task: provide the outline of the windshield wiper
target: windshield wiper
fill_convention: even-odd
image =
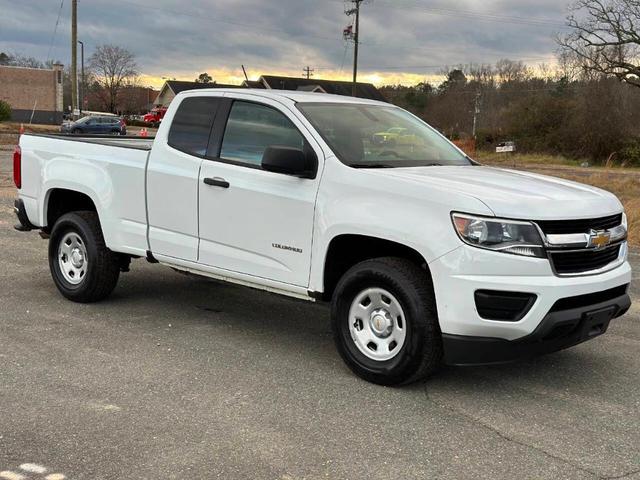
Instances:
[[[350,167],[357,168],[394,168],[394,166],[393,165],[378,163],[352,163],[354,164],[349,164]]]

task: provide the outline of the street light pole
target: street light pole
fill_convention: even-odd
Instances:
[[[72,116],[75,116],[75,110],[78,105],[77,94],[77,4],[77,0],[72,0],[72,14],[71,37],[71,81],[72,85],[71,92],[71,98]]]
[[[78,39],[78,42],[81,46],[81,79],[79,91],[80,91],[79,108],[80,116],[82,116],[82,112],[84,104],[85,92],[85,78],[84,55],[84,43]]]

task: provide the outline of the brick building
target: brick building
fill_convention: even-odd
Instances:
[[[0,100],[6,101],[12,108],[12,121],[28,123],[28,122],[50,124],[61,124],[63,117],[63,65],[55,64],[52,69],[41,69],[7,66],[0,66]]]

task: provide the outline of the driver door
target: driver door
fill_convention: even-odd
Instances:
[[[266,99],[255,102],[255,97],[236,94],[233,99],[225,98],[226,115],[219,115],[216,121],[217,139],[218,145],[213,155],[203,161],[199,181],[199,262],[206,265],[298,286],[307,287],[309,281],[315,205],[320,176],[318,172],[313,180],[266,171],[261,168],[262,155],[267,147],[277,145],[302,149],[306,144],[315,150],[322,167],[322,151],[311,137],[302,133],[305,129],[301,122],[279,102]]]

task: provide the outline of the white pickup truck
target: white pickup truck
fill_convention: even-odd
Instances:
[[[128,271],[131,259],[142,258],[188,272],[313,301],[330,301],[333,333],[339,353],[355,373],[370,381],[391,386],[427,377],[442,364],[471,365],[506,362],[563,349],[605,333],[611,320],[624,314],[631,307],[627,289],[632,276],[627,257],[627,226],[623,207],[615,196],[597,188],[525,172],[480,166],[419,118],[390,104],[307,92],[209,89],[182,93],[173,100],[155,139],[104,138],[52,135],[23,135],[14,155],[14,174],[19,196],[15,204],[20,230],[38,229],[49,242],[49,263],[54,282],[62,294],[72,301],[91,302],[106,298],[115,287],[120,273]]]

